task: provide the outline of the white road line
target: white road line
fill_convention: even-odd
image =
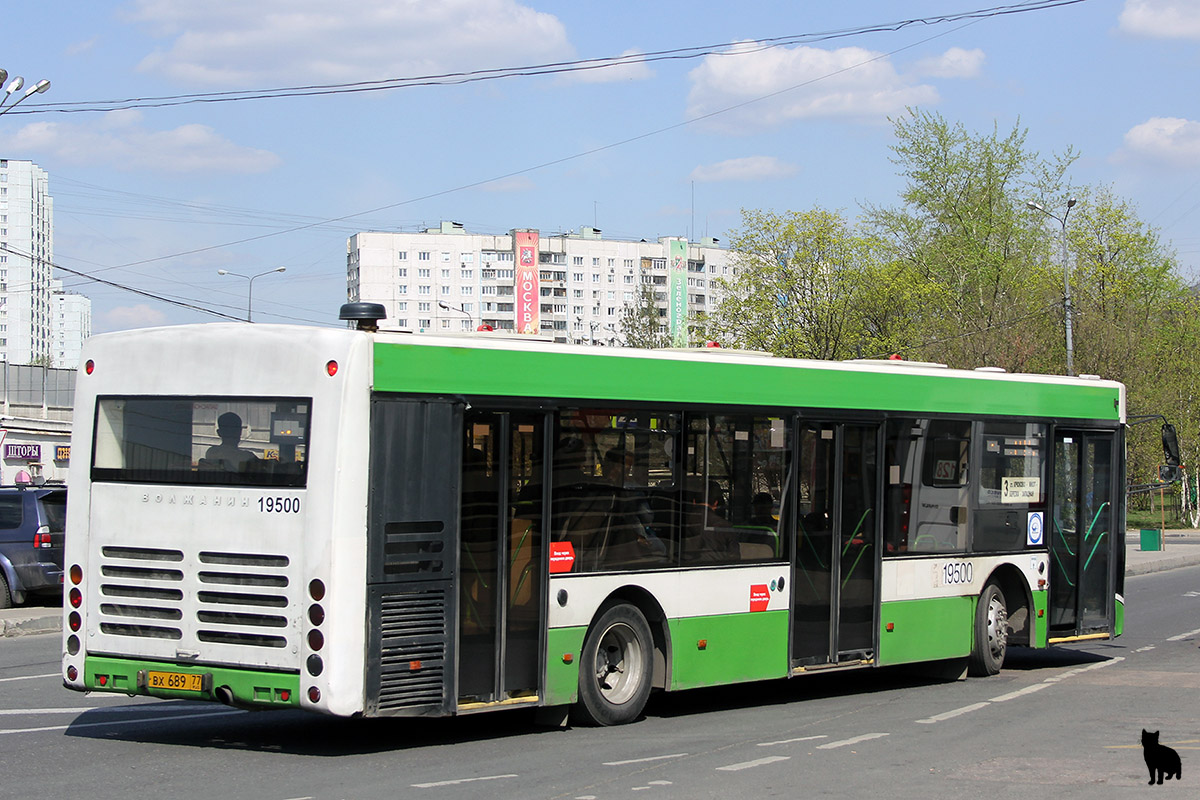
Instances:
[[[917,723],[926,724],[932,724],[952,718],[981,709],[989,705],[989,702],[980,702],[949,711],[923,719],[916,720]]]
[[[106,722],[70,724],[18,729],[0,729],[0,735],[9,734],[17,734],[71,729],[75,730],[88,728],[137,725],[170,723],[179,720],[195,718],[207,718],[235,714],[245,714],[250,713],[239,710],[228,710],[230,711],[213,712],[201,714],[187,714],[149,719],[125,720]]]
[[[19,709],[0,709],[0,716],[12,716],[28,714],[31,715],[37,715],[71,713],[77,714],[97,710],[95,707],[77,707],[75,708],[41,708]]]
[[[39,679],[53,677],[60,677],[60,673],[55,673],[10,677],[4,678],[0,678],[0,682],[5,682],[34,679]]]
[[[656,761],[686,757],[688,753],[680,753],[674,754],[618,761],[608,762],[603,762],[603,766],[622,766],[630,764],[651,762]]]
[[[134,705],[99,707],[49,708],[34,708],[0,709],[0,716],[41,715],[50,715],[68,713],[80,714],[90,712],[105,714],[110,714],[123,712],[134,713],[145,711],[170,715],[186,713],[196,713],[196,709],[178,706],[161,706],[149,703]],[[219,713],[225,710],[225,706],[215,706],[210,710],[206,709],[207,713]]]
[[[870,733],[844,740],[832,742],[817,746],[817,749],[831,749],[851,745],[870,740],[888,736],[888,733]]]
[[[1049,687],[1051,684],[1039,683],[1022,688],[1006,694],[991,698],[989,702],[1002,702],[1031,694]]]
[[[809,736],[784,740],[769,742],[761,742],[756,745],[762,747],[769,746],[775,746],[819,739],[829,738],[825,735],[812,735],[814,736]]]
[[[433,788],[445,786],[450,786],[482,781],[517,778],[517,774],[501,774],[503,775],[485,776],[450,780],[424,783],[412,784],[414,788]]]
[[[717,767],[716,770],[727,771],[739,771],[757,767],[781,761],[790,760],[790,756],[771,756],[740,763]]]
[[[1155,649],[1155,645],[1151,645],[1136,649],[1134,652],[1146,652]]]
[[[1044,683],[1055,683],[1076,676],[1085,672],[1110,666],[1123,661],[1125,657],[1115,657],[1109,660],[1095,663],[1068,671],[1059,675],[1045,679]]]
[[[1171,642],[1178,641],[1189,638],[1198,634],[1200,634],[1200,629],[1196,629],[1187,633],[1181,634],[1176,636],[1170,637],[1166,640]]]

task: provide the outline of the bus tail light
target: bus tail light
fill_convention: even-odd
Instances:
[[[313,703],[319,702],[321,697],[321,691],[315,686],[310,686],[307,693],[309,701]]]
[[[81,616],[78,611],[72,611],[68,618],[68,624],[71,631],[78,632],[81,627]]]
[[[93,374],[95,367],[94,361],[92,359],[88,359],[85,364],[85,371],[87,375]]]
[[[337,374],[338,370],[338,364],[336,360],[331,360],[327,362],[326,367],[327,374],[331,377],[333,377]]]
[[[69,574],[70,580],[73,585],[77,585],[81,583],[83,577],[82,568],[77,564],[73,564],[69,570]]]
[[[82,603],[82,594],[78,587],[73,587],[69,593],[69,601],[71,606],[76,609],[80,608]]]

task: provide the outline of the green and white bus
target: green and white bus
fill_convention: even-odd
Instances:
[[[342,318],[360,318],[358,330],[223,323],[97,335],[86,343],[77,388],[66,544],[63,676],[68,688],[216,701],[243,708],[300,708],[343,716],[440,716],[536,706],[543,718],[612,725],[637,719],[651,692],[922,662],[987,676],[1000,670],[1008,648],[1120,635],[1123,625],[1125,392],[1120,384],[1095,378],[1013,374],[898,361],[818,362],[719,349],[658,351],[583,347],[485,334],[445,337],[375,330],[378,306],[349,304]]]

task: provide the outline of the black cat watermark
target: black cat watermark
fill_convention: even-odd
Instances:
[[[1142,729],[1141,740],[1144,752],[1144,757],[1150,776],[1149,785],[1162,784],[1164,779],[1181,779],[1181,758],[1175,750],[1159,743],[1160,730],[1152,733]]]

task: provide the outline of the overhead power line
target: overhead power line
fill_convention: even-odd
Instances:
[[[720,43],[606,57],[502,68],[495,68],[334,84],[314,84],[285,87],[87,101],[31,104],[11,114],[89,113],[207,103],[222,103],[298,97],[361,93],[433,86],[455,85],[520,77],[528,77],[603,70],[635,64],[674,60],[690,60],[711,55],[736,56],[779,47],[828,41],[874,33],[898,31],[911,26],[951,23],[1045,10],[1081,3],[1088,0],[1027,0],[1023,2],[949,14],[908,19],[826,31]]]

